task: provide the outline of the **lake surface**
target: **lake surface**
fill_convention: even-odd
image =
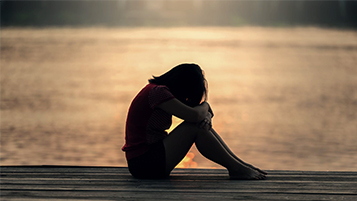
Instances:
[[[210,27],[202,28],[52,28],[44,29],[22,28],[1,28],[1,165],[82,165],[105,166],[127,166],[121,148],[124,142],[124,127],[127,110],[132,99],[152,75],[160,75],[179,63],[188,62],[198,63],[204,70],[209,83],[209,101],[215,113],[213,125],[234,152],[244,160],[264,169],[307,170],[357,170],[357,31],[315,28],[265,28],[255,27],[227,28]],[[190,155],[198,167],[220,168],[217,164],[207,161],[193,148]],[[175,118],[173,127],[180,121]]]

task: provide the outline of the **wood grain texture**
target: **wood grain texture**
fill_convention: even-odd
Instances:
[[[352,200],[357,200],[357,172],[301,171],[286,171],[280,170],[268,171],[268,178],[264,180],[254,181],[230,180],[226,170],[222,169],[175,169],[169,178],[164,180],[141,180],[133,178],[125,167],[99,167],[65,166],[2,166],[1,171],[1,200]]]

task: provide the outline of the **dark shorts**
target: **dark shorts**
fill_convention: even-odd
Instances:
[[[168,177],[166,173],[166,160],[165,149],[164,145],[162,141],[160,141],[151,145],[150,144],[150,149],[146,153],[142,155],[129,160],[128,161],[128,167],[130,172],[135,178],[146,179],[162,179]]]

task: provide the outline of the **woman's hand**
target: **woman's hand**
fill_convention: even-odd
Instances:
[[[208,131],[212,129],[212,114],[209,112],[208,112],[205,118],[198,124],[199,128],[204,129]]]

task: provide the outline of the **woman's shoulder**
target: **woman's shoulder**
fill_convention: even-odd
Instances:
[[[153,84],[149,83],[147,87],[151,88],[150,93],[171,93],[169,89],[166,85]]]
[[[149,102],[152,108],[156,107],[159,104],[163,102],[174,98],[173,94],[170,91],[168,87],[164,85],[159,85],[156,84],[149,86],[152,87],[149,94]]]
[[[153,83],[151,83],[147,84],[144,88],[145,88],[156,91],[170,91],[168,87],[166,85],[162,85]]]

